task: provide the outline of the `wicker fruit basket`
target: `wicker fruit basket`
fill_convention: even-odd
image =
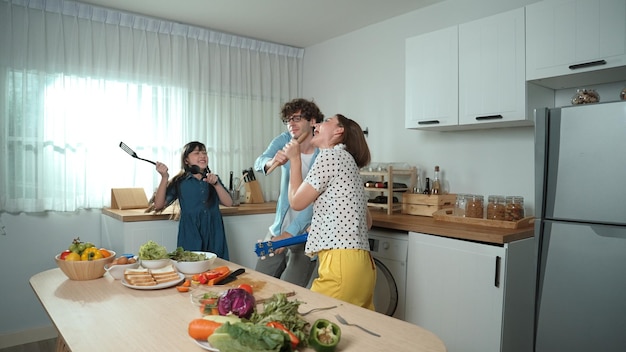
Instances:
[[[74,280],[81,281],[97,279],[101,277],[105,274],[105,265],[110,263],[115,259],[116,253],[113,251],[108,251],[112,254],[108,257],[91,261],[68,261],[59,259],[60,254],[55,255],[55,260],[58,266],[69,279]]]

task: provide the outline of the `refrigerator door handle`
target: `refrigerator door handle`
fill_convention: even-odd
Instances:
[[[500,256],[496,256],[495,261],[495,271],[494,286],[498,288],[500,287],[500,272],[501,262],[501,258]]]

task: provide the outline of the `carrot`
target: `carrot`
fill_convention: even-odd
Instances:
[[[195,339],[207,341],[208,337],[212,335],[215,330],[223,324],[217,322],[205,319],[193,319],[189,324],[188,328],[188,332],[189,336]]]
[[[191,285],[191,281],[188,279],[186,279],[182,285],[184,287],[190,287]]]
[[[189,292],[190,288],[186,286],[182,285],[176,287],[179,292]]]

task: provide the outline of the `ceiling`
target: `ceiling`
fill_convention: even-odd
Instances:
[[[246,37],[303,48],[314,45],[384,20],[434,4],[444,0],[176,0],[79,0],[82,2],[125,11],[197,26]]]

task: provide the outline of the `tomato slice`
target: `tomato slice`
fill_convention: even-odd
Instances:
[[[251,285],[247,284],[241,284],[237,287],[246,291],[250,294],[253,294],[253,289]]]

